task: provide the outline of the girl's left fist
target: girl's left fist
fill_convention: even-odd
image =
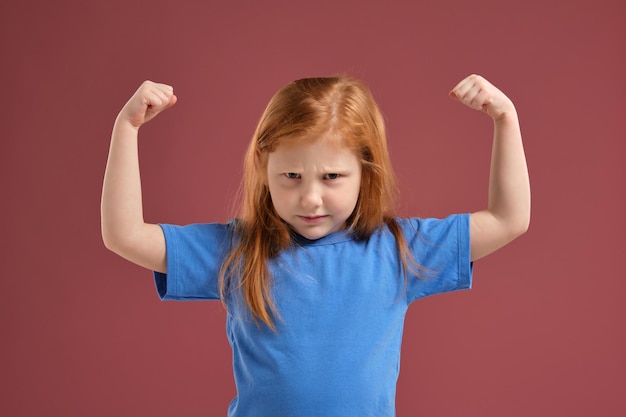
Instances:
[[[516,111],[512,101],[501,91],[481,76],[473,74],[467,77],[460,82],[450,91],[449,96],[455,99],[473,109],[482,111],[489,115],[493,120],[498,120],[508,113]]]

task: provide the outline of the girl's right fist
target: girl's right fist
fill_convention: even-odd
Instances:
[[[149,81],[144,81],[138,89],[121,110],[118,118],[128,122],[133,126],[137,128],[149,121],[162,111],[171,107],[176,103],[177,99],[173,92],[173,87],[165,84],[156,83]]]

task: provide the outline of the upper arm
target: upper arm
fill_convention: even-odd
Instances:
[[[167,273],[166,246],[165,237],[163,231],[159,225],[145,223],[134,232],[125,234],[124,239],[105,239],[105,246],[112,251],[126,259],[138,265],[157,272]]]
[[[522,234],[527,230],[528,225],[517,225],[498,217],[488,210],[483,210],[470,214],[470,255],[472,262],[491,253],[504,246]]]

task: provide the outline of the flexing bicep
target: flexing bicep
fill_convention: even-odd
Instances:
[[[166,246],[164,234],[160,226],[146,223],[132,232],[126,233],[124,239],[116,239],[109,242],[105,241],[107,248],[126,259],[138,265],[157,272],[167,273]]]
[[[489,210],[483,210],[470,214],[470,256],[472,261],[479,259],[495,251],[504,246],[525,232],[525,229],[521,226],[518,227],[505,219],[501,219],[496,216]]]

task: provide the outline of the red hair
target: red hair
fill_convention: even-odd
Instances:
[[[244,299],[254,318],[274,329],[272,317],[278,314],[270,293],[271,278],[266,262],[292,243],[292,230],[275,212],[266,181],[266,157],[282,142],[296,140],[311,140],[327,132],[337,133],[343,145],[355,152],[362,165],[361,185],[357,205],[346,223],[357,239],[366,239],[379,228],[387,226],[395,237],[404,269],[417,265],[409,252],[405,239],[395,218],[395,205],[397,194],[396,180],[389,157],[383,117],[369,89],[360,81],[348,76],[309,78],[295,81],[281,88],[271,99],[260,120],[245,156],[242,186],[243,198],[240,217],[237,223],[236,243],[222,267],[220,278],[220,290],[223,301],[234,290],[241,290]]]

